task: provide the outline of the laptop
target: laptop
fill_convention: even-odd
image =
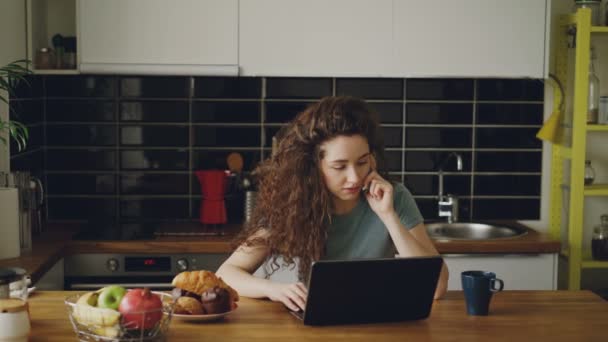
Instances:
[[[443,261],[440,256],[428,257],[317,261],[312,264],[308,285],[308,295],[305,310],[297,312],[288,310],[295,316],[303,320],[304,325],[329,325],[386,322],[427,319],[431,311],[434,295]]]

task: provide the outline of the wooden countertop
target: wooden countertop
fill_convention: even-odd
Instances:
[[[430,316],[427,320],[405,322],[317,327],[304,326],[301,322],[288,313],[282,304],[268,301],[243,298],[239,303],[239,308],[222,321],[211,323],[188,323],[172,319],[169,330],[167,341],[363,341],[533,341],[587,341],[605,341],[608,316],[608,303],[589,291],[504,291],[493,296],[489,316],[470,316],[466,314],[462,292],[448,292],[446,298],[435,302]],[[76,341],[76,336],[69,321],[63,299],[72,292],[39,292],[33,294],[29,301],[32,324],[31,341]]]
[[[40,236],[34,238],[32,251],[23,254],[18,258],[0,260],[0,267],[20,267],[26,269],[31,276],[34,283],[58,261],[65,255],[95,253],[121,253],[140,254],[163,253],[230,253],[232,249],[230,242],[238,230],[236,226],[229,227],[224,236],[209,236],[159,237],[149,240],[111,241],[95,241],[75,240],[71,238],[79,229],[73,225],[53,226]],[[478,253],[486,254],[499,253],[556,253],[560,251],[560,241],[553,240],[546,234],[537,232],[527,227],[528,233],[520,237],[494,240],[490,241],[472,241],[468,240],[434,241],[438,251],[442,254],[463,254]]]

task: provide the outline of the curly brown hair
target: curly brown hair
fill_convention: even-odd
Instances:
[[[326,97],[309,106],[279,131],[277,149],[275,154],[258,165],[254,172],[258,177],[258,194],[255,207],[250,220],[234,241],[234,247],[244,244],[246,246],[263,246],[269,249],[271,260],[271,273],[280,268],[277,258],[283,256],[284,266],[295,265],[295,258],[299,258],[299,279],[307,279],[312,261],[319,260],[324,253],[325,242],[327,238],[327,227],[330,222],[333,204],[331,195],[324,182],[319,163],[325,155],[320,146],[325,142],[339,136],[361,135],[367,139],[370,151],[376,160],[376,169],[383,174],[384,156],[383,142],[379,127],[377,115],[364,101],[353,97],[342,96],[340,97]],[[266,234],[253,235],[264,230]]]

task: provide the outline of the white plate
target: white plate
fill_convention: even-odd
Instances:
[[[207,322],[219,320],[235,311],[239,306],[235,306],[232,310],[227,312],[216,314],[197,315],[181,314],[173,314],[173,318],[179,320],[190,322]]]

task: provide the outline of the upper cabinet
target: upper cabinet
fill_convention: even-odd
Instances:
[[[545,38],[548,30],[547,22],[548,0],[478,0],[456,1],[451,0],[433,1],[406,1],[394,0],[394,75],[401,77],[423,77],[434,76],[456,77],[460,76],[493,77],[523,77],[544,78],[547,71],[547,55]]]
[[[79,68],[81,72],[103,73],[138,74],[207,75],[238,75],[238,0],[78,0],[78,12],[77,17],[80,47],[80,59]]]
[[[392,0],[310,0],[306,1],[292,0],[240,0],[239,39],[239,61],[241,75],[254,76],[260,75],[267,76],[378,76],[389,75],[392,50],[392,24],[391,20]]]
[[[72,74],[77,73],[77,52],[76,15],[76,0],[27,0],[27,13],[26,17],[27,27],[27,57],[32,63],[32,71],[41,74]]]
[[[546,74],[546,60],[547,0],[476,0],[458,1],[448,0],[426,1],[382,0],[312,0],[303,2],[295,0],[240,0],[239,61],[242,75],[271,76],[330,76],[433,77],[524,77],[543,78]]]

